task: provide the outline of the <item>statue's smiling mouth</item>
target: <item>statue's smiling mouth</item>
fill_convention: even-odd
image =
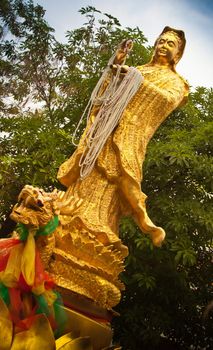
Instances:
[[[167,50],[165,49],[159,49],[159,53],[161,53],[166,54],[167,52]]]

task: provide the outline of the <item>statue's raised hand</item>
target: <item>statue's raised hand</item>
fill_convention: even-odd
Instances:
[[[116,52],[116,55],[113,64],[117,64],[122,65],[124,64],[127,57],[131,50],[132,50],[133,46],[133,41],[130,39],[124,39],[120,44]]]

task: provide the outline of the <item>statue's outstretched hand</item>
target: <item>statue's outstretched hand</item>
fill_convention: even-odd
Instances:
[[[129,66],[125,65],[124,64],[127,57],[130,51],[132,50],[133,46],[133,41],[130,39],[126,39],[122,41],[117,50],[115,56],[113,63],[110,66],[111,70],[112,68],[112,73],[115,75],[117,72],[119,67],[120,70],[120,74],[122,75],[124,75],[128,72]]]
[[[117,64],[122,65],[124,64],[127,57],[131,50],[132,50],[133,46],[133,41],[130,39],[126,39],[122,41],[118,48],[116,52],[116,55],[113,64]]]

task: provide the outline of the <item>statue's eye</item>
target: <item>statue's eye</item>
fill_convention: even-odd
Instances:
[[[41,200],[37,200],[37,204],[39,207],[43,207],[44,205]]]
[[[33,205],[29,204],[26,206],[30,209],[35,210],[37,208]]]
[[[30,204],[29,203],[27,207],[32,210],[35,211],[42,211],[39,206],[38,207],[35,203],[35,205]]]
[[[168,44],[170,47],[175,47],[175,43],[173,41],[169,41]]]

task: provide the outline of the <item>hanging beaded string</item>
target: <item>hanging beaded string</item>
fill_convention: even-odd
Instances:
[[[110,71],[116,56],[116,52],[109,61],[108,65],[93,91],[90,99],[73,135],[73,143],[76,145],[74,141],[76,134],[85,115],[87,114],[87,122],[89,122],[91,114],[92,107],[96,105],[100,106],[97,114],[93,123],[85,135],[83,141],[85,145],[84,151],[81,156],[79,163],[81,180],[90,174],[100,153],[104,146],[108,138],[118,124],[126,107],[139,88],[144,79],[141,74],[135,67],[130,67],[121,81],[121,76],[120,74],[123,66],[117,65],[117,70],[115,75],[111,75],[111,79],[104,93],[100,97],[98,95],[103,84],[109,75]]]

